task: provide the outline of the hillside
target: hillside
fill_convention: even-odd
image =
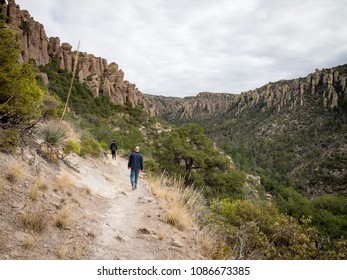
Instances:
[[[72,73],[74,62],[74,55],[77,50],[72,50],[71,42],[60,42],[60,37],[47,37],[43,24],[36,21],[27,10],[22,10],[20,6],[16,4],[14,0],[4,1],[1,1],[1,12],[6,18],[6,22],[11,29],[19,36],[20,50],[21,48],[20,59],[23,62],[33,62],[38,66],[43,66],[52,62],[56,63],[57,67],[62,70]],[[118,64],[114,62],[108,63],[106,59],[84,52],[80,52],[78,69],[76,75],[81,83],[86,82],[94,97],[105,96],[109,98],[114,104],[123,105],[130,102],[133,106],[142,105],[145,111],[151,116],[155,116],[157,114],[145,95],[142,94],[136,85],[124,79],[125,75],[123,70],[119,68]],[[43,74],[43,80],[48,83],[47,77]]]
[[[0,241],[0,259],[141,259],[197,259],[204,258],[198,253],[199,247],[197,243],[198,231],[195,226],[186,231],[181,231],[165,222],[166,213],[167,209],[164,202],[154,196],[150,187],[145,179],[141,179],[139,187],[135,192],[131,190],[126,160],[120,157],[115,161],[109,158],[95,159],[84,159],[73,155],[68,159],[79,167],[76,172],[64,164],[53,165],[30,152],[25,152],[24,160],[18,156],[10,156],[0,153],[0,180],[1,184],[0,193],[0,226],[1,230]]]
[[[186,115],[176,110],[177,106],[166,107],[166,112],[162,117],[175,123],[194,122],[198,123],[204,127],[207,133],[219,146],[232,155],[234,160],[238,166],[248,171],[257,172],[264,175],[272,170],[272,178],[277,178],[280,184],[289,179],[296,183],[303,193],[313,197],[327,193],[346,192],[347,188],[346,152],[347,106],[347,90],[346,86],[347,74],[347,66],[343,65],[335,68],[318,70],[304,79],[300,78],[295,80],[274,82],[259,88],[239,95],[229,95],[209,94],[209,99],[204,98],[207,94],[201,94],[187,100],[182,100],[182,110]],[[221,102],[220,98],[228,98],[229,102]],[[224,103],[224,108],[218,104]]]
[[[77,259],[110,258],[191,258],[227,259],[345,259],[347,255],[346,168],[346,66],[319,70],[305,78],[288,81],[279,81],[239,95],[204,92],[194,97],[178,98],[144,95],[134,85],[124,80],[124,72],[115,64],[86,53],[79,53],[75,81],[71,66],[76,54],[68,43],[61,44],[58,38],[47,38],[43,27],[12,1],[1,1],[3,13],[0,18],[0,148],[3,165],[0,176],[0,197],[2,237],[0,251],[5,258],[73,258]],[[142,181],[144,188],[135,194],[128,191],[127,172],[124,160],[111,161],[105,157],[113,138],[117,141],[120,155],[126,158],[135,146],[139,145],[145,159],[144,165],[149,181]],[[167,123],[158,116],[180,126]],[[128,213],[135,217],[129,220]]]

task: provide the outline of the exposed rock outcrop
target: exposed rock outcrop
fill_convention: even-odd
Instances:
[[[71,72],[73,67],[74,59],[74,52],[70,43],[61,43],[59,37],[47,37],[43,25],[34,20],[26,10],[21,10],[14,0],[1,0],[1,10],[3,14],[7,16],[7,24],[13,29],[20,33],[21,56],[21,60],[25,62],[33,59],[37,65],[45,65],[52,61],[56,62],[60,68]],[[120,69],[116,63],[108,64],[106,59],[86,53],[81,53],[79,57],[78,70],[77,76],[81,82],[86,81],[91,90],[94,97],[102,95],[108,96],[116,104],[123,105],[128,102],[134,106],[142,104],[145,110],[152,116],[158,115],[155,108],[150,103],[147,97],[140,92],[135,85],[124,79],[124,72]]]
[[[178,98],[148,95],[142,93],[135,85],[124,79],[124,73],[115,62],[108,64],[107,60],[84,52],[80,53],[77,76],[81,82],[85,81],[91,90],[94,97],[102,95],[108,96],[115,103],[121,105],[128,103],[134,105],[140,105],[152,116],[164,116],[168,118],[185,119],[220,113],[232,109],[235,115],[240,114],[249,108],[256,108],[263,111],[270,110],[280,111],[286,107],[303,106],[307,98],[315,98],[325,108],[335,108],[341,105],[347,98],[347,78],[346,71],[340,73],[336,68],[319,70],[304,78],[267,84],[265,86],[236,95],[204,92],[200,93],[195,97]],[[26,10],[21,10],[14,0],[1,0],[2,11],[8,18],[7,22],[10,27],[20,32],[21,52],[23,61],[35,60],[37,65],[44,65],[54,60],[62,70],[72,71],[74,56],[74,51],[69,43],[61,43],[58,37],[47,38],[43,25],[35,21]]]
[[[207,93],[208,92],[199,93],[196,97],[182,98],[177,98],[158,96],[149,96],[149,100],[156,108],[155,112],[169,119],[183,119],[198,118],[205,115],[217,114],[225,111],[232,110],[235,115],[239,115],[247,109],[252,108],[265,112],[267,110],[275,110],[278,112],[286,108],[302,107],[308,99],[315,99],[324,109],[340,107],[347,99],[347,72],[340,73],[337,68],[317,70],[315,73],[310,74],[305,78],[270,83],[260,88],[237,94]]]

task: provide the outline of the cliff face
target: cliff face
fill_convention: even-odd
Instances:
[[[225,112],[230,110],[236,117],[249,109],[261,110],[261,112],[272,110],[279,112],[285,108],[303,107],[306,101],[313,98],[320,104],[323,109],[340,107],[347,99],[347,71],[340,72],[338,67],[330,69],[317,70],[306,77],[288,81],[279,81],[274,83],[270,83],[260,88],[241,93],[237,95],[233,94],[209,93],[206,92],[200,93],[195,97],[187,98],[175,98],[159,96],[149,96],[150,102],[156,105],[156,113],[168,119],[179,120],[186,120],[209,116]]]
[[[68,43],[61,43],[59,37],[52,37],[48,38],[43,25],[34,20],[26,10],[21,10],[14,0],[1,0],[1,10],[3,14],[7,16],[7,24],[20,34],[21,56],[21,60],[25,62],[33,59],[37,65],[43,65],[47,64],[51,61],[55,61],[61,70],[62,69],[72,72],[74,57],[74,51],[72,51],[72,46]],[[157,115],[155,108],[150,103],[147,97],[137,89],[136,85],[124,80],[124,72],[120,69],[116,63],[108,63],[106,59],[82,52],[79,59],[77,76],[81,82],[86,81],[92,92],[94,97],[101,95],[109,96],[112,101],[117,104],[122,105],[128,102],[134,105],[143,105],[145,110],[152,116]]]
[[[115,104],[124,105],[127,101],[134,105],[143,105],[144,109],[151,116],[161,116],[169,119],[184,120],[222,113],[231,110],[236,116],[250,108],[257,108],[263,111],[272,110],[280,111],[285,107],[303,106],[307,98],[316,98],[324,108],[336,108],[346,99],[347,91],[346,87],[347,76],[345,72],[341,73],[336,69],[318,70],[304,78],[288,81],[281,81],[274,83],[270,83],[260,88],[236,95],[203,92],[194,97],[180,98],[146,95],[139,91],[136,85],[124,80],[124,73],[115,62],[108,64],[106,59],[82,52],[79,57],[78,71],[77,76],[81,82],[85,81],[91,90],[94,97],[101,95],[108,96]],[[74,58],[74,51],[69,43],[61,43],[58,37],[47,38],[43,25],[35,21],[26,10],[21,10],[14,0],[1,0],[2,12],[8,17],[7,22],[10,27],[18,31],[20,35],[22,61],[35,60],[37,65],[44,65],[54,60],[60,68],[71,72]],[[317,88],[324,89],[318,91]]]
[[[156,108],[155,111],[157,115],[162,116],[169,119],[179,119],[186,120],[192,118],[193,116],[208,115],[215,114],[219,112],[224,112],[233,104],[239,99],[238,95],[222,93],[201,92],[197,96],[193,97],[180,98],[148,95],[149,100],[152,105]]]

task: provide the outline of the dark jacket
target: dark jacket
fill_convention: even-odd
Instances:
[[[137,170],[139,169],[143,170],[143,158],[141,153],[137,152],[132,152],[132,153],[129,158],[128,165],[129,168]]]
[[[112,151],[116,151],[117,149],[117,144],[115,143],[111,143],[110,148]]]

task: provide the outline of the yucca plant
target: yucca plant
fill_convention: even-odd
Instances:
[[[56,123],[51,122],[47,124],[43,130],[44,140],[51,145],[54,146],[62,142],[66,137],[66,131],[63,127]]]

